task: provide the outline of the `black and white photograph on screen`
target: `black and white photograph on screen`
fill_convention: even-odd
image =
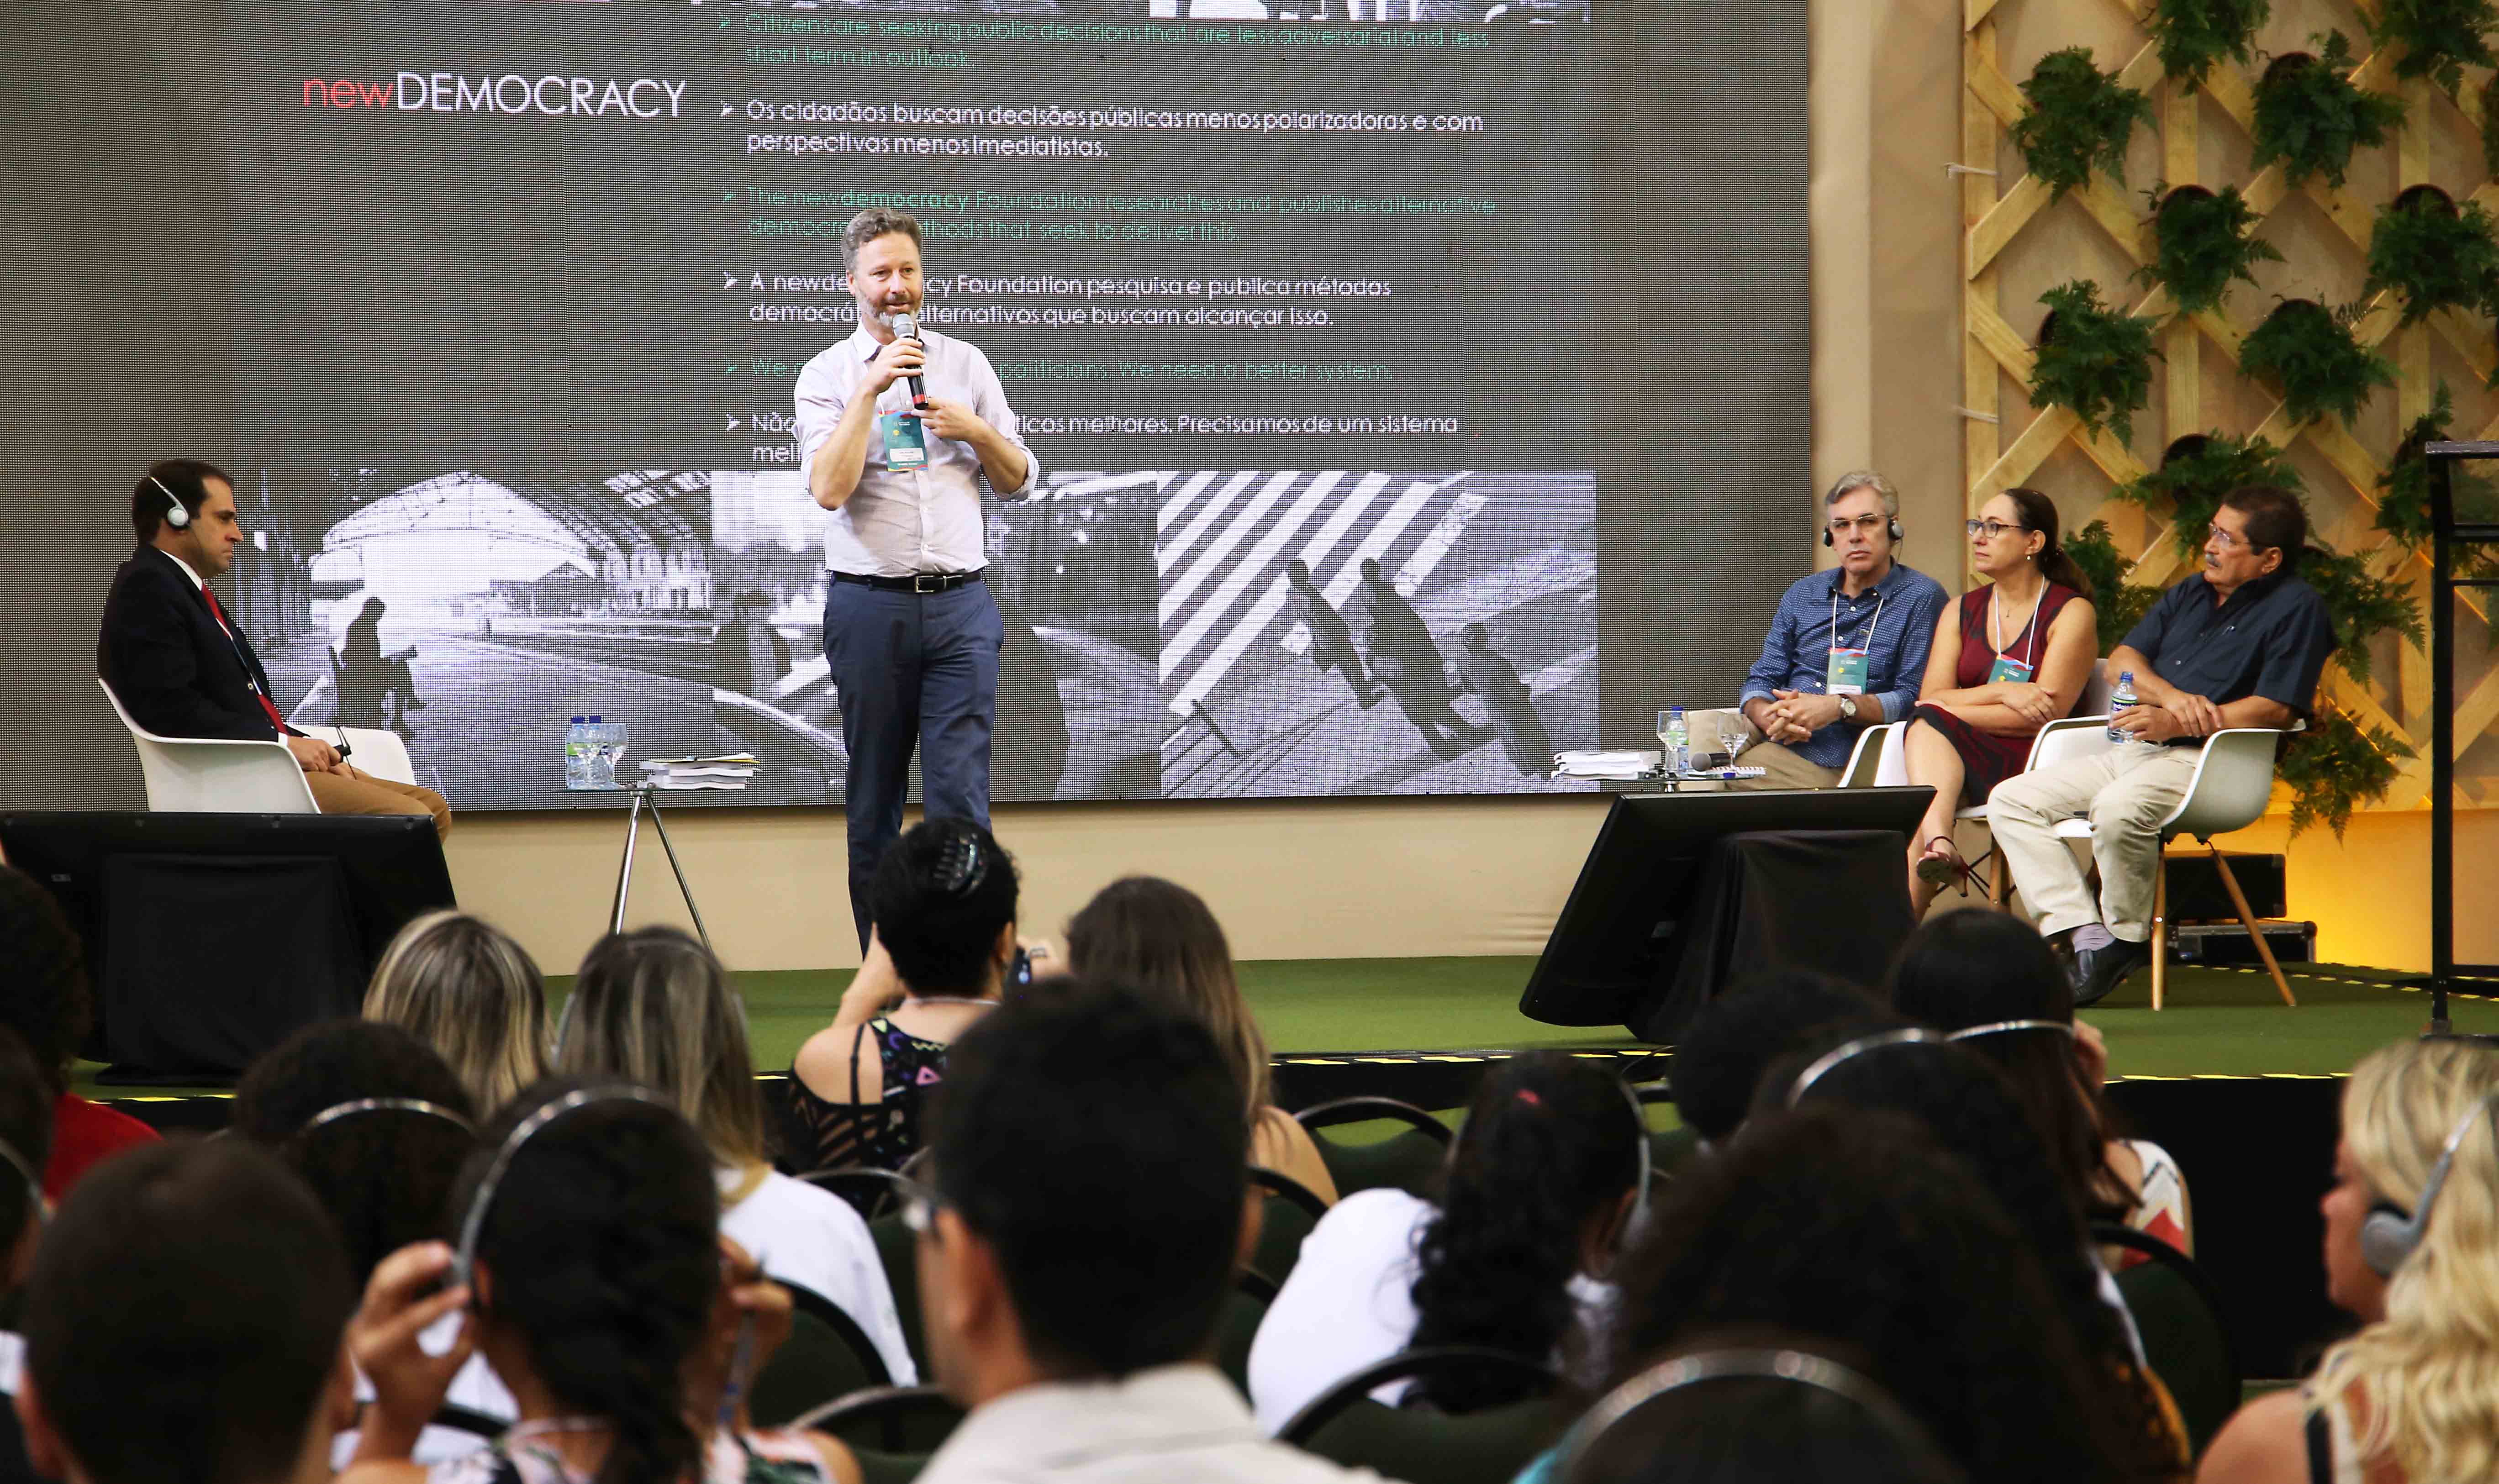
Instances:
[[[1153,669],[1153,629],[1140,595],[1152,592],[1152,476],[1050,472],[1044,488],[1027,500],[986,505],[987,583],[1005,626],[992,742],[991,796],[1000,801],[1152,797],[1159,785],[1154,753],[1164,727]],[[713,703],[720,724],[759,754],[799,752],[827,781],[815,798],[837,802],[846,757],[823,639],[824,596],[823,520],[796,470],[717,470],[710,475],[718,628]]]
[[[1165,797],[1544,791],[1555,788],[1552,753],[1594,737],[1598,700],[1594,471],[1199,470],[1166,476],[1156,519],[1164,736],[1160,757]]]
[[[236,615],[252,636],[291,723],[316,734],[337,726],[393,729],[406,741],[420,780],[469,807],[535,807],[565,803],[565,747],[569,717],[592,714],[626,727],[627,772],[641,758],[718,749],[735,740],[712,722],[714,633],[710,473],[698,470],[632,469],[601,478],[544,480],[475,468],[411,478],[398,471],[366,468],[243,476],[239,498],[255,548],[235,564]],[[747,802],[782,801],[802,779],[787,766],[766,769]]]

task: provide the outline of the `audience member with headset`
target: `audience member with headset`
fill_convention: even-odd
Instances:
[[[923,822],[899,837],[880,860],[868,887],[873,924],[862,967],[845,991],[833,1021],[801,1046],[789,1078],[785,1167],[798,1173],[860,1166],[896,1171],[920,1149],[927,1100],[944,1078],[948,1046],[995,1006],[1017,962],[1018,878],[1014,861],[984,827],[966,819]]]
[[[806,1288],[846,1311],[872,1339],[895,1385],[918,1381],[889,1281],[861,1214],[839,1197],[780,1173],[768,1161],[765,1113],[747,1044],[743,1007],[718,962],[701,944],[673,927],[649,927],[600,940],[583,960],[563,1021],[557,1070],[568,1076],[629,1081],[665,1093],[702,1134],[716,1165],[722,1232],[745,1248],[773,1279]]]
[[[1814,970],[1783,965],[1745,975],[1698,1009],[1676,1041],[1671,1081],[1678,1115],[1705,1148],[1721,1145],[1744,1123],[1767,1068],[1799,1051],[1906,1023],[1861,986]]]
[[[1957,809],[1985,802],[1996,785],[2025,768],[2034,739],[2046,724],[2072,714],[2084,694],[2099,646],[2089,580],[2060,543],[2059,514],[2049,496],[2017,486],[1993,496],[1966,524],[1974,570],[1989,580],[1945,607],[1937,620],[1916,706],[1900,735],[1908,782],[1936,790],[1909,850],[1908,886],[1913,910],[1922,916],[1938,890],[1969,875],[1951,836]]]
[[[1737,787],[1781,789],[1835,787],[1861,729],[1904,719],[1918,697],[1938,615],[1948,602],[1940,584],[1898,561],[1899,496],[1887,479],[1870,469],[1841,474],[1823,499],[1823,543],[1837,552],[1837,566],[1801,578],[1783,594],[1760,653],[1746,679],[1738,702],[1750,741],[1739,761],[1764,768],[1764,775]],[[1693,733],[1697,750],[1712,745],[1711,726],[1698,724]]]
[[[1343,1199],[1314,1229],[1255,1336],[1249,1361],[1250,1391],[1261,1425],[1273,1432],[1342,1377],[1412,1346],[1474,1343],[1568,1364],[1579,1353],[1583,1321],[1611,1298],[1604,1281],[1639,1206],[1645,1173],[1646,1128],[1626,1089],[1611,1074],[1562,1051],[1536,1051],[1512,1057],[1483,1077],[1455,1144],[1437,1203],[1390,1186],[1362,1191]],[[1426,1384],[1421,1400],[1457,1413],[1518,1399],[1517,1391],[1486,1390],[1482,1377],[1461,1374]]]
[[[2191,1217],[2183,1170],[2168,1152],[2152,1142],[2112,1136],[2113,1116],[2102,1096],[2106,1060],[2096,1031],[2076,1019],[2062,966],[2038,933],[2015,916],[1991,912],[1952,912],[1931,919],[1904,945],[1888,978],[1892,1004],[1900,1014],[1949,1035],[1999,1068],[2039,1132],[2053,1166],[2086,1218],[2119,1220],[2191,1254]]]
[[[118,1150],[158,1141],[158,1133],[142,1121],[73,1092],[68,1072],[91,1022],[92,999],[81,942],[52,895],[31,876],[11,866],[0,865],[0,963],[10,966],[9,992],[0,995],[0,1023],[20,1037],[36,1057],[52,1103],[50,1153],[41,1172],[45,1195],[56,1201],[64,1197],[88,1168]]]
[[[25,1043],[4,1026],[0,1026],[0,1298],[19,1292],[35,1261],[47,1212],[40,1176],[51,1151],[52,1105],[44,1069]],[[15,1411],[0,1398],[0,1484],[22,1484],[40,1477],[26,1458],[24,1434]],[[16,1394],[23,1371],[24,1342],[19,1335],[0,1333],[0,1393]]]
[[[2201,1484],[2406,1483],[2487,1479],[2499,1473],[2499,1050],[2460,1038],[2428,1038],[2383,1047],[2355,1065],[2346,1089],[2334,1184],[2321,1200],[2327,1297],[2365,1327],[2329,1351],[2306,1386],[2268,1394],[2245,1405],[2212,1441],[2197,1476]]]
[[[332,1020],[308,1026],[256,1060],[237,1086],[231,1130],[276,1154],[302,1178],[338,1226],[355,1285],[361,1290],[383,1259],[405,1246],[438,1235],[453,1184],[475,1144],[473,1102],[460,1081],[433,1050],[402,1029],[364,1020]],[[516,1416],[515,1403],[482,1360],[472,1357],[454,1381],[447,1400],[480,1415],[509,1421]],[[474,1433],[429,1427],[416,1448],[422,1463],[453,1457],[483,1445]],[[354,1456],[356,1434],[341,1432],[332,1457],[341,1467]],[[359,1375],[357,1400],[372,1400],[371,1384]]]
[[[15,1402],[32,1464],[45,1477],[87,1484],[158,1484],[185,1480],[237,1484],[326,1484],[333,1434],[353,1417],[352,1371],[341,1341],[356,1294],[333,1223],[301,1182],[268,1152],[241,1139],[171,1142],[120,1154],[79,1183],[47,1229],[27,1288],[22,1322],[27,1365]]]
[[[1267,1440],[1231,1383],[1206,1360],[1237,1268],[1255,1243],[1260,1207],[1247,1196],[1250,1124],[1225,1054],[1199,1019],[1120,988],[1061,978],[1008,1002],[966,1032],[951,1050],[948,1081],[934,1108],[924,1191],[905,1210],[917,1237],[924,1314],[937,1379],[970,1412],[919,1476],[920,1484],[1095,1484],[1150,1480],[1295,1484],[1368,1477]]]
[[[227,472],[201,460],[174,459],[153,464],[134,487],[130,513],[139,547],[117,571],[105,604],[98,647],[98,671],[135,723],[151,733],[169,737],[283,742],[302,767],[315,802],[324,814],[432,815],[439,833],[449,833],[449,804],[434,790],[371,777],[356,769],[332,743],[294,728],[277,705],[265,669],[243,632],[224,611],[208,582],[227,572],[243,538]]]
[[[2174,1477],[2189,1462],[2186,1429],[2165,1390],[2148,1369],[2139,1333],[2117,1286],[2091,1247],[2082,1215],[2012,1087],[1992,1065],[1935,1032],[1911,1027],[1836,1041],[1773,1068],[1757,1096],[1756,1114],[1784,1108],[1830,1105],[1900,1114],[1919,1121],[1935,1143],[1964,1161],[2022,1232],[2025,1244],[2035,1256],[2065,1327],[2090,1362],[2067,1380],[2066,1387],[2126,1443],[2127,1478]]]
[[[388,945],[368,984],[362,1010],[365,1019],[400,1026],[431,1047],[459,1077],[479,1115],[487,1115],[546,1075],[549,1033],[542,973],[528,953],[507,934],[471,914],[444,910],[422,915],[408,921]]]
[[[2091,1369],[2030,1241],[1968,1166],[1903,1114],[1809,1103],[1796,1110],[1769,1109],[1672,1181],[1617,1271],[1621,1294],[1608,1334],[1608,1378],[1617,1387],[1680,1355],[1800,1335],[1890,1396],[1970,1479],[2046,1484],[2095,1484],[2158,1477],[2131,1462],[2139,1451],[2074,1379]],[[1575,1458],[1599,1418],[1521,1476],[1533,1480],[1710,1477],[1677,1472],[1701,1437],[1728,1438],[1723,1418],[1688,1432],[1648,1433],[1646,1458],[1628,1461],[1610,1444]],[[1857,1473],[1727,1474],[1718,1478],[1855,1478]],[[1751,1446],[1777,1453],[1779,1442],[1755,1440]]]
[[[376,1387],[347,1484],[857,1484],[858,1463],[839,1441],[814,1433],[757,1433],[744,1416],[742,1384],[788,1332],[789,1298],[722,1235],[712,1154],[698,1130],[654,1092],[554,1079],[539,1084],[490,1122],[454,1193],[455,1243],[425,1242],[396,1252],[377,1269],[348,1335],[352,1351]],[[428,1468],[411,1461],[410,1447],[471,1351],[483,1355],[518,1401],[521,1420],[487,1449]],[[442,1318],[466,1310],[458,1339],[437,1355],[420,1338]]]
[[[1253,1128],[1250,1163],[1283,1174],[1332,1204],[1337,1199],[1335,1185],[1313,1139],[1290,1114],[1274,1105],[1272,1063],[1263,1034],[1239,988],[1227,941],[1207,904],[1189,889],[1158,878],[1132,875],[1106,886],[1067,923],[1067,966],[1081,977],[1111,980],[1165,998],[1204,1020],[1226,1051],[1244,1090]]]

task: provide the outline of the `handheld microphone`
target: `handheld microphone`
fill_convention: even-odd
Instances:
[[[898,337],[908,339],[919,339],[919,330],[915,316],[907,311],[894,316],[894,328]],[[926,405],[926,397],[923,375],[915,373],[908,376],[907,381],[914,405],[918,407]]]

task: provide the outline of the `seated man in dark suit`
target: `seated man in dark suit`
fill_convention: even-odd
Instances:
[[[154,465],[135,487],[131,514],[140,548],[118,569],[106,603],[98,648],[98,671],[138,726],[162,736],[283,741],[303,768],[316,803],[324,814],[432,814],[441,834],[450,828],[449,805],[432,790],[373,778],[351,767],[332,745],[289,726],[269,693],[268,676],[243,634],[229,620],[206,582],[229,570],[242,536],[229,476],[212,466],[194,460],[167,460]]]

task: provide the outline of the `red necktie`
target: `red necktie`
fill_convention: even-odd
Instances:
[[[287,735],[288,729],[282,717],[270,698],[252,680],[246,665],[246,684],[268,718],[281,738]],[[231,643],[234,639],[234,631],[211,590],[203,585],[200,590],[215,619],[228,635]],[[243,658],[239,642],[236,647],[239,662]]]

